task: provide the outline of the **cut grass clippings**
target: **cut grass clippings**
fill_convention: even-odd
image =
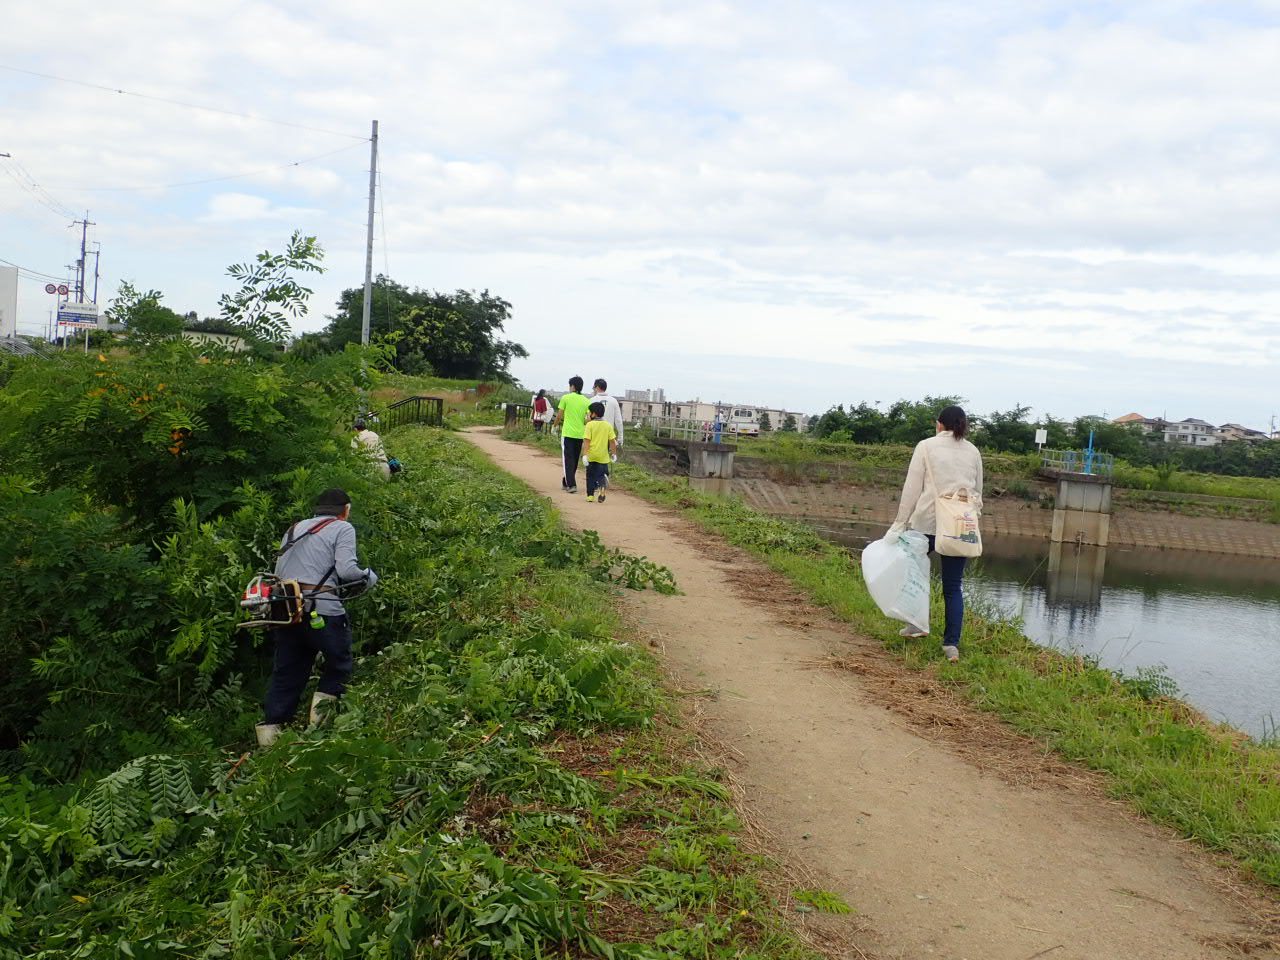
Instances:
[[[1245,870],[1270,885],[1280,886],[1280,749],[1253,741],[1231,728],[1214,724],[1180,701],[1154,695],[1142,685],[1076,657],[1063,655],[1033,643],[1012,623],[971,613],[966,618],[964,659],[936,674],[936,679],[976,707],[995,713],[1015,730],[1056,751],[1065,759],[1105,774],[1107,793],[1130,802],[1137,811],[1216,851],[1228,854]],[[737,499],[715,499],[694,493],[682,478],[658,477],[624,462],[613,473],[622,488],[653,502],[678,509],[703,528],[752,553],[796,585],[802,593],[898,655],[911,668],[931,671],[938,663],[935,639],[910,640],[898,636],[899,623],[885,619],[867,593],[855,556],[825,541],[805,525],[754,512]],[[935,594],[933,615],[942,618],[940,597]]]

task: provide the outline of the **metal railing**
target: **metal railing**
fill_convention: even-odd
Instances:
[[[1069,473],[1108,478],[1114,475],[1115,459],[1113,455],[1091,450],[1082,451],[1070,450],[1050,450],[1046,449],[1041,451],[1043,468],[1060,473]]]
[[[381,420],[381,425],[385,430],[408,424],[421,423],[438,427],[443,427],[443,408],[444,402],[442,398],[423,396],[413,396],[398,401],[388,406]]]
[[[655,440],[665,438],[686,441],[711,443],[720,442],[735,442],[743,436],[735,430],[732,424],[722,423],[717,431],[715,422],[686,418],[650,416],[643,419],[642,424]]]
[[[65,362],[65,358],[61,356],[48,345],[41,347],[21,338],[0,337],[0,350],[20,356],[33,356],[45,359],[55,359]]]
[[[513,429],[532,420],[533,406],[529,404],[513,403],[505,403],[504,408],[504,429]]]

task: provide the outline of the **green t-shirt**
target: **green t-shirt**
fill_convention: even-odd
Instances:
[[[571,392],[563,395],[559,400],[558,409],[563,412],[562,433],[563,437],[581,439],[584,435],[584,426],[591,400],[579,392]]]
[[[589,441],[589,461],[597,463],[607,463],[611,462],[609,442],[616,439],[616,432],[612,425],[603,419],[589,420],[584,429],[585,438]]]

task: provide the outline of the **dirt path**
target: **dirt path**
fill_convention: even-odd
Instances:
[[[700,711],[712,734],[729,744],[736,758],[734,773],[755,815],[778,840],[780,857],[807,865],[867,918],[870,929],[861,946],[886,960],[1031,960],[1175,960],[1240,956],[1226,944],[1253,940],[1249,899],[1228,893],[1225,874],[1167,832],[1139,821],[1094,789],[1068,790],[1043,777],[1020,784],[998,774],[999,758],[917,734],[903,715],[886,709],[879,646],[800,600],[770,571],[672,514],[615,489],[603,505],[561,493],[556,460],[481,429],[467,436],[503,467],[552,500],[570,526],[597,529],[605,542],[671,567],[684,595],[630,594],[623,601],[639,630],[654,640],[682,688],[714,690]],[[867,657],[865,675],[815,669],[812,662],[829,655]]]

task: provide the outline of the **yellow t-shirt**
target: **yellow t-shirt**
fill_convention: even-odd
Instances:
[[[590,462],[601,463],[607,463],[611,461],[609,446],[610,441],[615,440],[617,435],[613,426],[608,422],[602,419],[587,421],[584,430],[584,436],[590,445],[588,457]]]

